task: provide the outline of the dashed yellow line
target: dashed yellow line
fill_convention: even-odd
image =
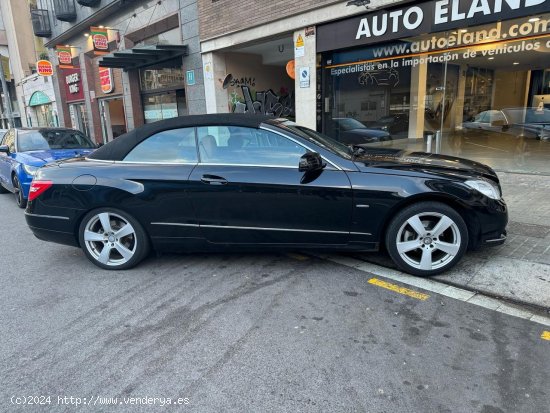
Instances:
[[[543,333],[541,335],[541,339],[550,341],[550,331],[543,331]]]
[[[376,278],[372,278],[367,282],[369,283],[391,291],[424,301],[429,298],[429,294],[420,293],[416,291],[383,281]]]

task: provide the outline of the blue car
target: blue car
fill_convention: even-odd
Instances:
[[[0,193],[11,192],[15,195],[17,204],[21,209],[26,207],[31,182],[37,170],[48,162],[87,155],[96,149],[96,145],[87,137],[79,131],[66,128],[18,128],[8,130],[0,141]]]

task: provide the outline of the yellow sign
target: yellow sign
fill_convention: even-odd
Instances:
[[[9,63],[9,57],[5,56],[0,56],[2,69],[3,69],[4,75],[6,81],[11,81],[11,75]]]
[[[296,42],[296,47],[304,47],[304,42],[303,38],[301,34],[299,34],[297,39]]]

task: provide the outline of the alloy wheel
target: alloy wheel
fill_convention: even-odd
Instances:
[[[459,253],[462,241],[459,229],[456,223],[449,217],[441,213],[435,212],[424,212],[413,215],[403,223],[397,233],[396,242],[397,250],[402,260],[414,268],[419,270],[428,271],[436,270],[445,266],[455,258]]]
[[[88,221],[84,229],[83,238],[86,249],[95,260],[104,265],[114,267],[123,265],[130,261],[136,253],[138,242],[136,231],[132,225],[128,220],[117,214],[110,212],[101,212],[91,217]]]

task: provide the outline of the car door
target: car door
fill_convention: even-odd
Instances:
[[[142,190],[131,199],[121,200],[127,210],[142,221],[155,242],[166,242],[170,244],[177,244],[187,239],[200,237],[198,226],[188,194],[188,179],[191,172],[198,162],[198,156],[194,128],[179,128],[160,132],[151,136],[139,144],[126,155],[122,162],[118,162],[113,170],[108,172],[109,178],[136,183],[142,185]]]
[[[209,242],[227,244],[285,244],[306,245],[333,244],[342,245],[349,242],[352,201],[351,185],[346,173],[329,163],[323,170],[314,174],[299,172],[298,165],[301,157],[308,150],[293,139],[268,130],[237,127],[216,126],[197,128],[200,162],[191,174],[192,200],[203,235]]]
[[[3,153],[5,152],[0,152],[0,184],[6,188],[12,191],[13,185],[11,178],[11,173],[13,166],[15,154],[15,129],[10,129],[4,136],[1,142],[1,146],[2,145],[8,146],[10,154]]]

